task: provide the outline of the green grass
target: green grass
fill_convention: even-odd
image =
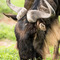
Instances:
[[[7,5],[6,0],[0,0],[0,13],[16,13],[12,11]],[[24,0],[11,0],[12,3],[17,6],[22,7],[24,6]]]
[[[19,60],[19,55],[18,51],[14,48],[14,44],[9,47],[1,46],[0,49],[0,60]],[[49,53],[53,54],[53,47],[50,48],[51,52]],[[52,57],[49,57],[45,60],[52,60]],[[43,58],[43,60],[44,60],[44,59]],[[60,59],[59,58],[59,60],[60,60]]]
[[[14,50],[14,45],[11,45],[11,46],[7,48],[8,47],[2,46],[0,48],[0,60],[19,60],[19,55],[17,50],[15,48]]]
[[[2,23],[0,23],[0,40],[4,39],[15,40],[16,40],[14,30],[14,26],[12,26]]]
[[[59,24],[60,22],[60,16],[58,18],[59,20]]]

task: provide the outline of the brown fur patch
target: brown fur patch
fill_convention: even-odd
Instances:
[[[57,44],[60,39],[60,25],[58,20],[55,20],[51,26],[51,29],[49,29],[46,35],[46,39],[45,40],[43,49],[42,49],[44,53],[43,54],[44,60],[46,58],[48,51],[49,46],[53,46],[57,45]]]
[[[16,24],[16,28],[17,32],[21,38],[24,38],[25,31],[24,31],[19,28],[19,24]]]
[[[51,26],[51,29],[49,29],[47,34],[46,37],[46,41],[48,44],[49,45],[54,45],[52,46],[56,45],[57,41],[58,42],[59,39],[60,41],[60,25],[57,19]]]

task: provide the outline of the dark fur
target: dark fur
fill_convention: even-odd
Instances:
[[[17,46],[19,50],[19,52],[20,58],[25,60],[26,58],[26,60],[31,59],[35,58],[34,57],[38,58],[40,56],[42,58],[40,54],[38,53],[37,52],[34,48],[33,45],[34,38],[36,33],[38,34],[37,39],[39,40],[40,39],[39,36],[40,38],[39,33],[42,34],[43,33],[44,34],[43,30],[42,33],[37,31],[39,30],[35,28],[38,26],[34,23],[35,24],[29,23],[27,21],[26,16],[25,16],[17,22],[15,29],[15,33],[17,41]],[[25,26],[25,24],[26,24],[26,25]],[[43,35],[42,36],[43,38]],[[41,37],[41,39],[42,39],[42,38]],[[42,44],[42,43],[41,42],[41,44]]]
[[[34,4],[33,2],[31,9],[33,10],[36,10],[40,2],[40,0],[34,0]]]
[[[24,8],[25,7],[28,11],[30,9],[34,1],[35,0],[25,0]]]
[[[41,57],[41,60],[42,60],[42,56],[41,56],[41,53],[39,53],[35,50],[34,46],[35,47],[35,43],[33,43],[35,39],[39,41],[40,40],[39,45],[41,45],[39,50],[41,49],[42,50],[43,47],[43,42],[45,37],[45,31],[41,31],[37,25],[37,23],[30,23],[27,21],[26,16],[23,17],[23,18],[18,21],[17,25],[16,25],[16,27],[15,27],[15,34],[16,34],[16,38],[17,38],[17,43],[18,44],[17,46],[19,50],[19,54],[21,59],[26,59],[26,60],[31,58],[33,59],[35,56],[36,58]],[[37,4],[34,7],[32,7],[32,9],[36,9],[37,6]],[[34,2],[33,5],[36,3],[36,1]],[[26,26],[25,24],[27,24]],[[35,38],[35,37],[37,37]],[[35,7],[35,8],[34,7]],[[38,28],[37,28],[38,27]],[[36,34],[37,34],[37,35]],[[35,36],[36,35],[36,36]],[[36,41],[37,42],[37,41]],[[34,45],[33,44],[34,44]],[[37,47],[38,48],[38,47]],[[31,50],[31,51],[30,51]]]

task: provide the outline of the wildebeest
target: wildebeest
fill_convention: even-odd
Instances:
[[[27,50],[31,51],[29,50],[30,48],[32,44],[32,49],[33,47],[32,51],[35,50],[34,54],[35,53],[37,52],[38,54],[38,58],[40,56],[45,59],[46,57],[48,45],[54,45],[56,49],[58,46],[57,47],[58,43],[58,42],[60,39],[60,34],[59,36],[60,30],[59,32],[60,28],[60,27],[58,19],[58,15],[60,14],[59,9],[60,11],[59,3],[60,5],[60,1],[58,0],[47,0],[49,1],[45,0],[34,0],[34,3],[33,3],[31,8],[27,13],[27,9],[26,8],[22,8],[22,9],[17,7],[17,10],[12,8],[15,6],[12,7],[12,5],[8,3],[9,7],[18,13],[17,15],[17,19],[19,20],[17,24],[16,25],[15,32],[17,40],[18,44],[17,42],[18,45],[19,53],[22,59],[22,56],[24,60],[25,59],[29,56],[29,58],[32,57],[37,57],[33,55],[37,55],[37,54],[27,55],[23,53],[25,53],[24,50],[26,51],[26,47],[28,48],[27,46],[25,45],[23,45],[19,42],[22,41],[20,42],[24,43],[26,42],[28,45],[29,47],[29,49],[27,49]],[[41,28],[38,27],[40,23],[41,21],[44,25],[45,23],[46,29],[45,31],[39,29]],[[53,55],[55,55],[53,59],[57,58],[57,51],[55,51],[55,54]],[[24,14],[21,14],[21,12],[24,13]],[[28,43],[27,42],[28,42],[28,39],[30,43]],[[24,46],[25,46],[25,47],[25,48],[22,48]],[[28,14],[26,15],[25,16],[26,13]],[[10,0],[6,0],[8,1]],[[32,22],[34,23],[31,23]],[[25,57],[26,55],[26,58]]]

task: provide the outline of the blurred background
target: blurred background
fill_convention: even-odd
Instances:
[[[19,55],[17,49],[15,49],[16,42],[15,33],[14,35],[14,30],[16,22],[17,21],[12,20],[12,19],[7,17],[3,15],[3,13],[10,14],[17,14],[9,8],[6,3],[6,0],[0,0],[0,60],[19,60]],[[11,4],[12,3],[17,6],[20,7],[24,7],[24,0],[11,0]]]

